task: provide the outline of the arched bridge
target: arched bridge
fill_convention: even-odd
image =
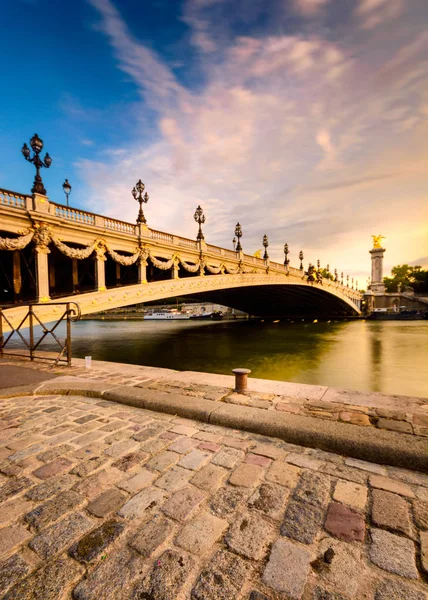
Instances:
[[[150,229],[141,223],[131,224],[56,204],[40,194],[25,195],[0,189],[0,303],[11,323],[16,326],[24,313],[24,306],[30,302],[47,303],[38,312],[45,322],[56,319],[58,308],[48,305],[55,300],[79,302],[82,315],[130,305],[179,296],[186,296],[219,303],[259,316],[315,317],[351,316],[360,314],[361,293],[348,286],[328,278],[319,281],[303,270],[205,243],[204,239],[194,240]]]

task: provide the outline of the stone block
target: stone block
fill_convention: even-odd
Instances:
[[[258,483],[262,477],[264,473],[264,469],[259,466],[248,464],[241,464],[232,472],[229,478],[229,483],[236,486],[245,487],[255,487]]]
[[[394,420],[393,419],[379,418],[377,424],[378,428],[394,431],[413,434],[413,430],[411,424],[407,422]]]
[[[330,497],[330,479],[324,475],[308,471],[302,473],[298,485],[294,491],[293,496],[296,500],[300,500],[301,502],[310,504],[314,506],[325,507],[329,501]]]
[[[105,522],[98,528],[92,531],[87,534],[77,542],[70,547],[69,551],[69,555],[79,562],[86,563],[90,562],[95,558],[122,533],[125,527],[124,523],[113,520]]]
[[[37,459],[43,462],[47,463],[57,458],[74,450],[75,449],[73,446],[66,444],[60,444],[60,445],[48,450],[44,451],[37,455]]]
[[[268,467],[272,463],[272,459],[269,458],[261,455],[253,454],[249,453],[246,457],[244,462],[247,464],[255,465],[263,467]]]
[[[321,540],[318,548],[321,557],[324,557],[326,552],[333,553],[329,563],[322,562],[322,569],[319,573],[319,581],[321,582],[345,597],[354,599],[373,598],[370,594],[365,593],[368,581],[372,580],[373,576],[373,571],[367,568],[366,557],[365,558],[366,551],[364,545],[345,542],[327,536]]]
[[[269,560],[262,577],[262,581],[277,592],[286,594],[293,600],[300,600],[309,572],[309,565],[311,557],[309,551],[284,539],[278,539],[273,545]]]
[[[191,553],[201,557],[214,545],[228,527],[227,521],[221,519],[203,510],[182,529],[175,540],[176,544]]]
[[[375,489],[372,492],[372,520],[375,525],[382,528],[387,528],[394,531],[402,533],[412,538],[412,529],[410,521],[409,506],[406,500],[399,495],[381,490]]]
[[[371,534],[370,558],[373,563],[385,570],[404,577],[418,579],[418,574],[415,561],[415,550],[414,543],[410,540],[379,529],[372,529]]]
[[[428,503],[417,499],[413,501],[413,512],[416,525],[421,529],[428,530]],[[428,499],[428,489],[427,491],[427,501]]]
[[[264,483],[253,493],[248,502],[248,506],[274,519],[278,519],[282,513],[285,504],[289,495],[289,491],[283,487],[275,484],[268,483]]]
[[[16,554],[0,562],[0,596],[2,597],[9,588],[15,585],[29,573],[30,567],[24,559],[20,555]]]
[[[421,550],[421,562],[422,568],[425,573],[425,575],[428,575],[428,532],[420,532]]]
[[[46,503],[39,506],[30,512],[25,517],[25,521],[34,528],[39,531],[50,525],[67,513],[75,509],[83,503],[83,498],[78,494],[70,489],[61,493],[51,500]]]
[[[339,419],[344,422],[350,423],[354,425],[365,426],[370,426],[371,424],[370,420],[368,415],[356,412],[345,412],[339,412]]]
[[[14,521],[32,509],[34,504],[30,501],[21,496],[17,498],[13,498],[8,502],[1,505],[0,516],[0,526],[3,526],[8,523]]]
[[[146,511],[151,511],[156,507],[160,506],[164,499],[165,495],[160,489],[153,488],[143,490],[126,502],[118,512],[119,516],[126,518],[131,519],[143,516]]]
[[[376,589],[375,600],[428,600],[428,594],[421,590],[416,589],[405,582],[394,579],[388,579],[380,582]]]
[[[102,493],[88,504],[87,510],[96,517],[103,518],[110,513],[119,509],[125,501],[127,497],[124,493],[115,488],[110,488]]]
[[[33,481],[26,477],[13,477],[8,481],[0,487],[0,503],[1,503],[28,488],[33,485]]]
[[[322,464],[322,462],[311,457],[303,454],[290,453],[286,458],[286,462],[299,467],[314,470],[318,470]]]
[[[361,460],[352,458],[345,458],[345,464],[350,467],[353,467],[376,474],[386,476],[388,473],[386,467],[373,463]]]
[[[369,477],[369,482],[372,487],[380,489],[401,495],[410,498],[414,498],[415,496],[413,491],[408,485],[404,483],[387,477],[373,475]]]
[[[187,484],[189,480],[192,475],[192,472],[186,469],[177,466],[170,469],[155,482],[155,485],[169,492],[173,492],[178,490],[182,488]]]
[[[333,496],[334,499],[339,502],[358,509],[363,510],[365,507],[367,500],[367,487],[356,483],[343,480],[338,480],[336,484]]]
[[[131,596],[132,600],[147,598],[151,600],[167,600],[177,598],[180,592],[187,581],[192,570],[194,560],[182,552],[174,550],[166,550],[155,563],[150,571],[142,581],[137,583]]]
[[[71,473],[83,478],[101,467],[108,461],[107,457],[101,456],[94,456],[85,461],[80,462],[77,466],[73,468],[70,472]]]
[[[105,450],[105,454],[109,456],[114,458],[118,458],[124,454],[128,454],[134,451],[138,448],[138,444],[133,440],[125,440],[112,444],[109,448]]]
[[[83,568],[74,561],[68,558],[60,558],[51,563],[44,564],[36,571],[27,578],[13,587],[2,600],[57,600],[63,596],[64,590],[68,588],[82,576],[83,572]]]
[[[218,466],[212,464],[208,464],[195,474],[191,480],[191,483],[197,487],[209,493],[214,493],[228,473],[226,470]]]
[[[33,471],[33,475],[40,479],[45,480],[50,478],[63,472],[68,470],[72,467],[73,463],[69,460],[65,458],[59,458]]]
[[[265,475],[267,480],[289,488],[294,488],[297,483],[300,470],[299,468],[279,461],[274,461]]]
[[[117,488],[118,487],[132,494],[135,494],[139,492],[143,489],[149,486],[158,475],[157,473],[154,473],[144,468],[143,469],[130,478],[122,481],[117,484]]]
[[[77,482],[77,477],[67,474],[56,478],[48,480],[32,488],[26,493],[26,497],[35,501],[44,501],[55,495],[72,487]]]
[[[190,450],[194,448],[200,443],[199,439],[192,438],[188,437],[182,437],[173,443],[169,446],[169,450],[176,452],[180,454],[185,454]]]
[[[171,432],[190,437],[199,432],[199,430],[194,427],[183,425],[176,425],[170,429]]]
[[[112,467],[113,467],[124,472],[127,472],[133,469],[139,465],[145,462],[149,455],[138,451],[133,453],[128,454],[120,458],[112,463]]]
[[[163,424],[151,424],[144,429],[140,432],[134,435],[133,434],[133,439],[139,442],[144,442],[155,437],[161,433],[164,432],[167,426]]]
[[[32,540],[28,545],[43,559],[49,559],[63,550],[74,541],[93,527],[93,522],[86,517],[79,513],[75,513],[46,529]]]
[[[272,526],[259,516],[249,513],[245,513],[237,518],[231,526],[225,538],[225,542],[230,549],[236,553],[248,558],[256,560],[261,560],[265,555],[267,550],[268,544],[272,541],[274,533]]]
[[[183,521],[189,517],[194,512],[197,507],[205,498],[196,488],[185,488],[178,491],[166,502],[162,508],[163,512],[172,518],[179,521]]]
[[[157,455],[147,462],[145,466],[150,469],[162,472],[176,464],[180,457],[180,455],[176,453],[167,450]]]
[[[239,592],[243,587],[250,573],[251,569],[250,564],[237,556],[223,550],[219,550],[208,565],[201,573],[194,586],[191,593],[192,600],[218,600],[233,599],[239,597]]]
[[[318,506],[314,506],[310,504],[293,500],[288,504],[283,523],[280,531],[282,535],[298,541],[305,544],[310,544],[314,542],[321,529],[324,519],[325,509]]]
[[[344,505],[337,502],[332,502],[329,507],[326,519],[324,526],[327,531],[337,538],[348,542],[355,541],[364,541],[365,531],[365,524],[364,517],[359,513]]]
[[[282,449],[273,444],[269,443],[257,443],[251,446],[251,452],[254,454],[258,454],[275,460],[280,459],[284,459],[287,453]]]
[[[243,451],[236,448],[226,447],[221,450],[212,460],[211,462],[216,465],[230,469],[234,468],[236,464],[242,460],[245,455]]]
[[[171,523],[161,515],[155,515],[150,521],[142,525],[131,539],[128,544],[141,554],[145,558],[150,558],[151,554],[171,535],[173,528]]]
[[[237,488],[230,486],[226,486],[219,489],[211,499],[210,503],[210,507],[213,513],[217,516],[227,518],[232,516],[243,503],[243,501],[249,496],[249,490],[245,488]]]
[[[12,549],[18,546],[26,541],[31,537],[31,533],[23,526],[18,524],[14,524],[0,529],[0,558],[2,558],[8,554]]]
[[[205,464],[212,458],[212,454],[208,452],[204,452],[198,449],[194,449],[188,454],[183,457],[178,464],[181,467],[191,470],[196,471]]]

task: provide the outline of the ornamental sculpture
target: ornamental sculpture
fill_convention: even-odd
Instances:
[[[43,185],[42,179],[40,175],[40,169],[44,167],[47,168],[51,167],[52,159],[47,152],[43,160],[39,156],[39,155],[43,148],[43,142],[36,133],[30,140],[30,145],[33,151],[33,157],[30,156],[30,150],[25,142],[21,150],[24,157],[28,162],[33,163],[36,168],[36,174],[31,192],[46,195],[46,190]]]
[[[145,186],[140,179],[136,184],[132,191],[132,194],[135,200],[139,202],[139,211],[137,219],[137,224],[146,224],[146,220],[142,208],[142,203],[147,203],[149,199],[147,192],[143,195],[144,189],[145,191]]]
[[[373,248],[375,249],[383,247],[381,245],[382,239],[386,239],[386,237],[382,235],[372,235],[373,241]]]

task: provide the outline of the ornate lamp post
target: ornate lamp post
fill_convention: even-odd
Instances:
[[[33,163],[36,168],[36,174],[31,192],[46,195],[46,190],[43,185],[42,179],[40,175],[40,169],[44,167],[48,169],[53,161],[47,152],[43,160],[41,159],[39,155],[43,148],[43,142],[36,133],[30,140],[30,145],[33,151],[33,157],[30,156],[30,150],[26,144],[24,143],[21,151],[24,157],[28,162]]]
[[[303,262],[302,262],[304,258],[303,251],[300,251],[299,254],[300,265],[300,269],[303,273],[304,268],[303,266]]]
[[[317,263],[317,269],[320,270],[320,261],[318,258]]]
[[[63,190],[66,196],[66,200],[67,208],[69,205],[69,195],[71,194],[72,188],[71,184],[69,184],[68,179],[65,179],[65,181],[63,184]]]
[[[346,284],[348,288],[349,286],[349,275],[346,276],[346,281],[347,283]]]
[[[354,289],[354,278],[352,278],[352,289]]]
[[[135,200],[139,202],[139,211],[137,221],[137,223],[146,224],[146,220],[142,208],[142,202],[147,203],[149,199],[147,192],[143,195],[144,189],[145,191],[145,186],[140,179],[136,184],[132,191],[132,194]]]
[[[284,253],[285,257],[284,262],[285,267],[288,269],[289,263],[290,262],[288,258],[289,250],[288,244],[287,242],[284,246]]]
[[[359,288],[358,284],[358,280],[356,280],[356,289],[358,292],[358,286]]]
[[[233,248],[235,252],[236,246],[236,238],[234,237],[232,241],[233,245]]]
[[[334,281],[337,282],[338,282],[338,274],[337,269],[334,269]]]
[[[235,235],[237,239],[236,249],[235,247],[236,252],[240,252],[242,251],[242,247],[240,242],[240,238],[241,238],[243,234],[242,232],[242,228],[239,222],[236,224],[235,231]]]
[[[265,249],[263,257],[264,260],[268,260],[269,259],[269,255],[268,254],[267,249],[269,245],[268,236],[265,234],[264,234],[262,243]]]
[[[344,281],[344,274],[345,273],[341,272],[341,285],[343,285]]]
[[[199,227],[198,233],[197,236],[197,241],[201,241],[204,240],[204,236],[202,232],[202,228],[201,225],[205,223],[206,220],[202,209],[199,204],[194,214],[194,218],[197,223],[198,223]]]

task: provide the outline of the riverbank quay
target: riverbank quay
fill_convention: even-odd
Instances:
[[[193,374],[193,384],[177,382],[178,373],[164,371],[162,379],[157,369],[96,364],[85,372],[82,360],[70,369],[43,367],[41,372],[58,376],[47,381],[1,390],[0,479],[0,596],[6,599],[81,600],[125,599],[260,600],[367,600],[428,600],[428,475],[415,471],[351,458],[336,453],[290,443],[277,438],[170,414],[162,404],[159,411],[119,403],[106,395],[130,390],[163,403],[165,396],[179,396],[188,407],[204,401],[243,412],[250,407],[224,403],[215,394],[234,394],[229,388],[202,383],[204,374]],[[422,436],[386,431],[387,435],[416,439]],[[85,381],[92,397],[75,392]],[[174,388],[169,392],[149,388],[160,384]],[[368,426],[343,424],[367,432]],[[12,362],[1,362],[0,372]],[[319,424],[324,419],[312,417]]]

